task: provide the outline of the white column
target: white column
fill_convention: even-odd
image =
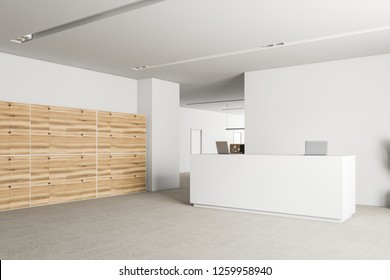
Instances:
[[[157,79],[144,79],[138,81],[138,113],[142,114],[146,114],[147,124],[147,191],[155,191],[175,188],[179,188],[179,91],[180,93],[179,84]]]

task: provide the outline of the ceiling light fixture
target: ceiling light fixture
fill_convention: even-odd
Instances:
[[[86,17],[57,26],[40,31],[13,39],[12,38],[11,42],[18,43],[24,43],[36,39],[57,33],[91,23],[98,21],[121,14],[135,10],[165,1],[167,0],[141,0],[133,3],[122,6],[106,11]]]
[[[10,42],[19,43],[19,44],[32,40],[33,38],[33,34],[28,34],[23,36],[10,40],[12,41]]]
[[[297,45],[316,42],[333,39],[352,36],[356,35],[360,35],[368,33],[390,30],[390,26],[381,26],[381,27],[359,30],[348,32],[334,34],[326,36],[319,37],[315,37],[301,40],[285,42],[281,42],[274,44],[263,45],[260,47],[255,48],[236,51],[207,56],[177,61],[165,63],[164,64],[152,65],[149,67],[150,69],[170,66],[182,64],[202,61],[206,60],[219,58],[231,56],[236,55],[244,54],[261,51],[269,49],[275,49],[281,47]]]
[[[225,100],[213,101],[197,102],[193,103],[189,103],[185,104],[186,106],[197,105],[208,104],[221,103],[236,102],[240,101],[244,101],[246,99],[232,99],[230,100]]]
[[[150,67],[147,65],[141,65],[143,66],[138,66],[131,68],[136,71],[148,69]]]

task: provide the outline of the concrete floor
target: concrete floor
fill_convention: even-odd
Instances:
[[[185,173],[182,177],[182,185],[180,189],[149,193],[145,193],[10,211],[0,212],[0,259],[230,259],[390,259],[390,209],[378,207],[358,206],[356,214],[349,220],[341,224],[312,221],[297,219],[192,207],[189,203],[189,178]]]

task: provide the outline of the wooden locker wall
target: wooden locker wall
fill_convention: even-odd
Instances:
[[[145,191],[146,189],[146,135],[146,120],[144,115],[129,114],[98,111],[98,195],[99,197]]]
[[[130,114],[58,107],[54,106],[34,105],[6,102],[0,102],[0,210],[51,204],[145,191],[146,165],[146,127],[145,116]]]

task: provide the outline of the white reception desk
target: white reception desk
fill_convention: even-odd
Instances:
[[[196,206],[255,212],[266,214],[294,216],[304,218],[337,222],[342,222],[351,217],[355,212],[355,156],[311,156],[289,155],[206,155],[191,155],[191,177],[190,202]]]

